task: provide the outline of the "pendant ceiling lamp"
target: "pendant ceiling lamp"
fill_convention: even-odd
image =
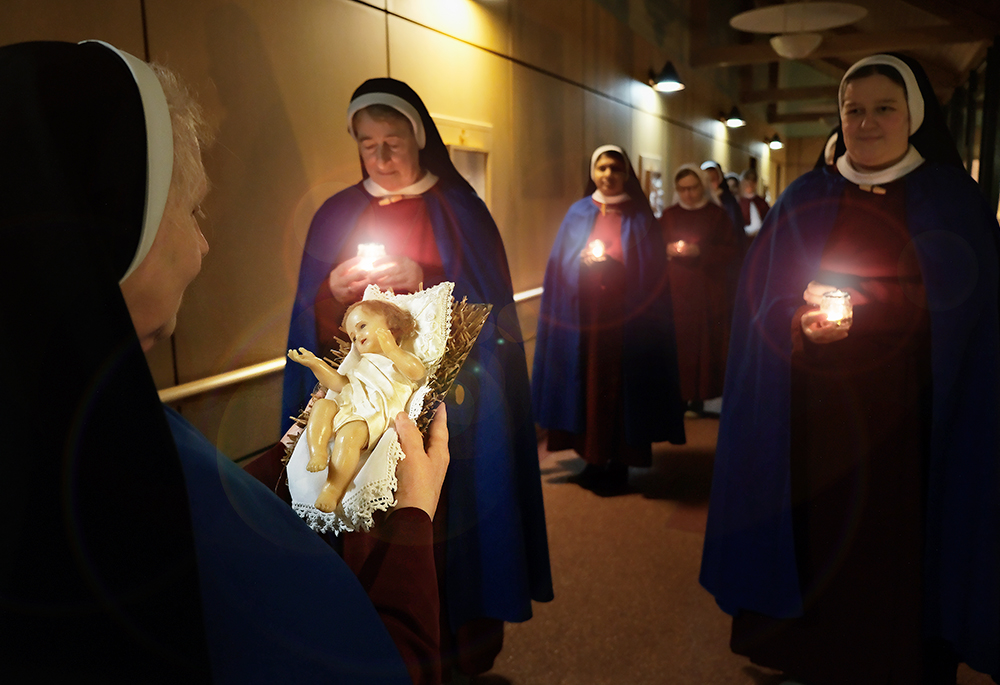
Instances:
[[[677,71],[672,62],[668,61],[658,75],[654,73],[650,69],[649,78],[649,85],[659,92],[676,92],[684,89],[685,86],[681,80]]]
[[[725,115],[723,119],[726,126],[730,128],[739,128],[746,125],[746,121],[735,105],[734,105],[729,114]]]
[[[833,2],[793,2],[784,4],[767,6],[744,12],[732,17],[729,24],[735,29],[748,32],[774,34],[770,40],[772,47],[779,56],[790,59],[801,59],[812,53],[822,43],[822,35],[818,32],[854,23],[867,16],[867,9],[854,4]]]

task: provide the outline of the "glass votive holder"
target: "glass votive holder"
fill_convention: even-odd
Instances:
[[[824,293],[820,307],[820,311],[825,314],[828,321],[841,328],[850,328],[853,320],[853,309],[850,294],[845,291],[838,289]]]

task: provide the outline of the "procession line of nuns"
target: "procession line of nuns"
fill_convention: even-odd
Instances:
[[[529,618],[531,601],[552,597],[524,357],[502,242],[485,206],[456,171],[425,107],[409,86],[390,79],[367,80],[351,99],[347,127],[359,143],[364,181],[332,197],[316,214],[305,249],[288,346],[315,348],[331,328],[331,317],[366,285],[349,263],[361,238],[396,246],[381,273],[404,289],[429,280],[454,280],[457,295],[493,304],[495,313],[459,381],[473,399],[448,412],[453,458],[439,518],[437,570],[431,547],[431,512],[405,507],[381,521],[381,534],[343,541],[346,564],[272,492],[224,457],[178,414],[159,405],[142,350],[171,331],[181,295],[208,248],[193,216],[206,189],[195,133],[168,104],[159,71],[105,44],[26,43],[0,48],[0,127],[0,169],[4,312],[3,354],[10,361],[8,392],[19,410],[4,412],[12,486],[3,501],[4,560],[0,563],[4,668],[23,678],[99,676],[106,681],[280,682],[319,677],[325,682],[439,682],[438,637],[467,672],[481,671],[500,646],[469,656],[461,638],[497,630],[491,623]],[[733,649],[809,683],[953,683],[959,660],[998,678],[1000,662],[1000,506],[998,466],[1000,347],[996,219],[959,163],[924,72],[907,58],[879,55],[852,66],[840,87],[844,156],[792,183],[769,214],[743,268],[736,304],[701,581],[733,617]],[[603,147],[591,159],[592,189],[567,213],[547,270],[535,372],[537,413],[542,424],[565,433],[591,464],[648,460],[650,442],[684,439],[667,260],[666,230],[654,222],[622,148]],[[854,324],[845,330],[816,313],[817,298],[834,286],[855,297]],[[286,416],[304,404],[312,388],[292,367],[285,378]],[[611,388],[615,400],[597,411],[591,393]],[[608,248],[604,260],[589,259],[586,248],[598,238]],[[403,158],[374,151],[395,136]],[[439,423],[427,454],[444,451]],[[379,557],[387,561],[372,577],[363,573]],[[162,271],[164,249],[181,258]],[[610,449],[588,452],[595,435]],[[437,615],[437,581],[446,610]]]

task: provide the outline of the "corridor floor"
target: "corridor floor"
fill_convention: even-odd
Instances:
[[[629,489],[623,494],[603,497],[566,480],[583,468],[584,462],[571,451],[549,453],[540,445],[540,456],[555,593],[554,602],[534,605],[534,618],[524,623],[507,625],[504,648],[490,673],[471,680],[476,685],[777,685],[785,680],[728,650],[729,619],[697,583],[718,421],[706,418],[687,420],[687,446],[655,445],[651,469],[630,469]],[[990,685],[990,679],[963,666],[959,672],[959,685]]]

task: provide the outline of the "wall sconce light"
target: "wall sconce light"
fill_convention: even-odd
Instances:
[[[746,121],[742,116],[735,104],[728,115],[724,115],[722,119],[727,127],[732,128],[738,128],[746,125]]]
[[[651,70],[649,71],[648,82],[653,89],[659,92],[676,92],[684,89],[686,87],[680,79],[679,75],[671,61],[668,61],[657,75]]]
[[[768,145],[771,150],[778,150],[783,148],[783,144],[778,135],[779,134],[774,134],[773,138],[769,142],[768,140]]]

